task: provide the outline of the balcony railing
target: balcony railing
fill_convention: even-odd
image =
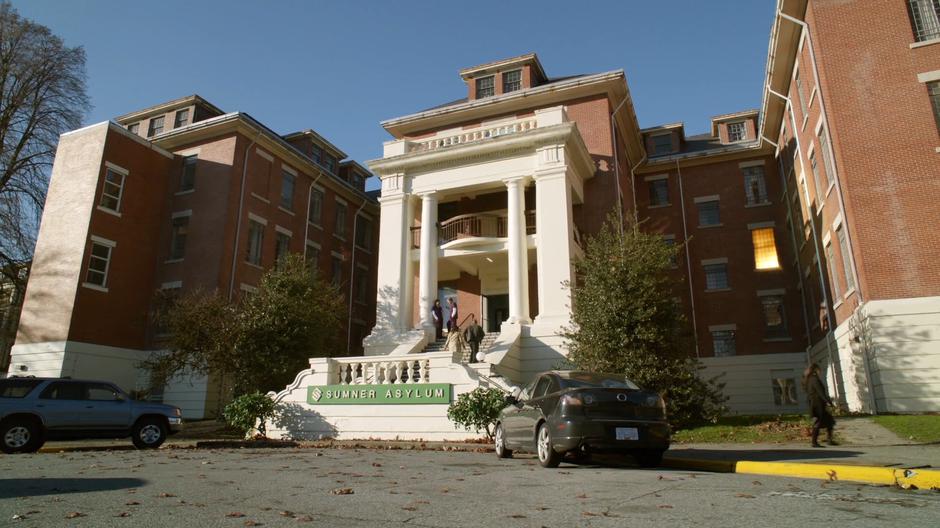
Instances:
[[[461,144],[469,143],[527,131],[538,127],[535,117],[518,120],[510,123],[470,130],[456,134],[435,137],[423,140],[411,140],[407,147],[407,152],[421,152],[439,149]]]
[[[507,216],[491,213],[483,213],[479,214],[466,214],[450,218],[440,223],[438,229],[438,244],[443,245],[458,239],[475,237],[482,238],[506,238],[508,235]],[[525,211],[526,235],[535,233],[535,210]],[[421,227],[411,227],[412,248],[420,248]]]

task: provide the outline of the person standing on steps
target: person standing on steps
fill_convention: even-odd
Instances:
[[[455,329],[459,332],[458,323],[458,309],[457,304],[452,296],[447,299],[449,310],[449,318],[447,323],[448,333]]]
[[[837,445],[834,439],[833,430],[836,421],[827,408],[833,405],[826,388],[820,376],[820,368],[818,364],[812,362],[804,372],[803,383],[807,396],[813,421],[812,428],[812,447],[823,447],[817,442],[821,428],[825,428],[827,432],[827,442],[831,445]]]
[[[439,340],[443,338],[443,313],[440,301],[435,299],[431,311],[432,319],[435,329],[435,339]]]
[[[479,350],[479,346],[485,337],[485,333],[481,326],[476,322],[475,314],[471,313],[469,316],[469,322],[468,326],[464,332],[465,339],[469,344],[471,352],[470,356],[469,363],[474,363],[480,361],[477,357]]]

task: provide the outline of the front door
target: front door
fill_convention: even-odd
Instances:
[[[485,330],[488,332],[499,332],[502,322],[508,319],[509,305],[509,297],[507,293],[503,295],[486,295],[486,304],[487,308]]]

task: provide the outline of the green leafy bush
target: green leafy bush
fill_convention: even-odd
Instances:
[[[498,389],[480,387],[470,392],[459,395],[456,401],[449,406],[447,414],[448,418],[458,426],[461,426],[468,430],[473,430],[478,433],[484,430],[489,438],[493,437],[493,426],[500,412],[506,405],[506,396],[504,392]]]
[[[255,392],[236,397],[233,401],[226,406],[223,411],[223,416],[227,424],[245,434],[249,433],[257,425],[259,437],[266,437],[265,422],[277,415],[277,409],[273,400],[260,392]]]

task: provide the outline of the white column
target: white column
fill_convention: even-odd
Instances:
[[[410,229],[413,215],[411,203],[412,197],[407,194],[399,193],[379,198],[382,221],[379,228],[379,254],[377,276],[377,311],[376,330],[395,333],[409,329],[411,318],[411,310],[412,282],[410,278],[413,271],[410,254],[411,248]]]
[[[434,328],[430,313],[434,300],[438,295],[438,262],[437,223],[438,199],[434,193],[420,194],[422,202],[420,244],[419,285],[419,301],[420,323],[423,328],[427,329]]]
[[[536,230],[539,314],[536,321],[564,325],[570,320],[570,291],[562,285],[566,282],[574,286],[574,275],[572,271],[572,263],[574,242],[573,231],[572,192],[566,168],[563,166],[536,172]]]
[[[522,177],[504,181],[508,189],[508,215],[507,219],[508,243],[509,323],[530,323],[528,304],[528,272],[527,249],[525,223],[524,190],[527,179]]]

